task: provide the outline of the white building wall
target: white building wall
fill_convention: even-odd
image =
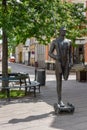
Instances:
[[[45,67],[45,45],[37,44],[37,60],[39,67]]]
[[[2,59],[2,44],[0,47],[0,62]]]

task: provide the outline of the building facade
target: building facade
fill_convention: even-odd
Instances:
[[[31,38],[30,41],[30,65],[36,66],[35,65],[38,64],[37,66],[40,67],[45,67],[45,45],[42,45],[37,42],[35,38]]]
[[[21,44],[19,44],[16,48],[15,52],[16,58],[16,62],[21,63],[28,65],[35,66],[37,63],[37,66],[42,68],[45,67],[45,45],[42,45],[37,42],[35,38],[31,38],[29,39],[29,43],[27,42],[28,43],[27,45],[25,41],[25,45]]]

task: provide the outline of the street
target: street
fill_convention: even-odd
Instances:
[[[19,72],[28,73],[30,77],[31,80],[34,80],[35,78],[35,67],[31,66],[27,66],[23,64],[13,63],[8,62],[10,63],[7,65],[11,67],[11,72]],[[51,80],[55,79],[55,76],[53,71],[51,72],[52,71],[48,71],[50,72],[46,71],[46,82],[47,80]],[[48,73],[49,73],[49,74],[48,75]]]
[[[37,91],[36,99],[34,96],[30,95],[27,96],[23,98],[13,99],[12,98],[10,102],[8,102],[5,100],[0,100],[0,130],[39,130],[37,129],[47,130],[87,130],[87,83],[85,82],[77,82],[75,78],[75,75],[70,75],[68,81],[64,81],[63,79],[63,84],[62,97],[65,104],[68,102],[73,104],[75,107],[75,112],[72,114],[68,114],[56,115],[55,116],[53,107],[54,103],[57,103],[57,99],[56,86],[55,74],[53,74],[49,72],[49,74],[46,74],[46,84],[45,86],[41,86],[41,91],[39,94]],[[9,63],[9,67],[10,65],[12,69],[12,72],[26,72],[30,73],[31,78],[33,81],[34,75],[34,68],[29,66],[26,66],[21,64],[13,63]]]
[[[11,67],[11,71],[14,72],[21,72],[28,73],[29,74],[31,79],[34,79],[35,77],[35,68],[32,66],[27,66],[23,64],[13,63],[12,63],[7,64]],[[55,72],[51,70],[46,70],[46,81],[56,80],[55,77]],[[75,75],[70,74],[69,79],[69,80],[73,79],[72,80],[76,79],[76,75],[74,74]]]
[[[9,62],[8,65],[8,66],[12,66],[11,67],[12,72],[22,72],[32,74],[34,74],[34,67],[25,65],[26,64],[13,63]]]

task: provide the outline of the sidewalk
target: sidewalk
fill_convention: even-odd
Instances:
[[[37,93],[37,97],[35,99],[32,95],[24,98],[16,99],[11,99],[10,103],[5,100],[0,100],[0,130],[57,130],[87,130],[87,83],[84,83],[76,82],[75,77],[76,79],[75,75],[70,75],[68,82],[63,80],[63,91],[62,93],[63,97],[63,101],[66,105],[67,102],[73,103],[75,107],[75,111],[74,114],[69,114],[55,115],[54,112],[53,106],[57,101],[56,86],[55,75],[47,75],[46,81],[46,85],[41,87],[41,94]]]

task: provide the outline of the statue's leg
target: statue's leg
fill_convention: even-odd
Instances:
[[[62,99],[62,73],[58,73],[57,71],[56,76],[57,89],[58,100],[58,104],[60,104]]]
[[[63,74],[64,80],[68,80],[69,72],[69,65],[67,63],[65,67],[64,65]]]
[[[62,68],[61,63],[57,62],[56,63],[56,69],[55,70],[56,78],[57,92],[58,99],[58,103],[60,106],[64,106],[63,102],[62,101]]]

